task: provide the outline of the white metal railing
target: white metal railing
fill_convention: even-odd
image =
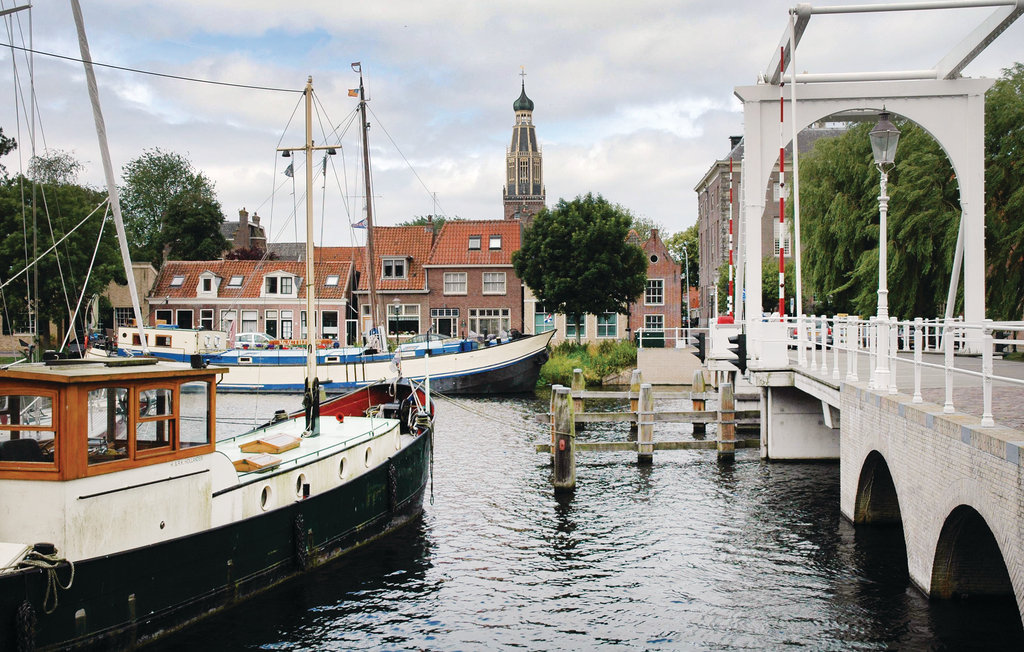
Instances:
[[[698,332],[708,333],[708,328],[685,327],[657,328],[640,328],[636,330],[635,338],[639,348],[685,348],[693,345],[690,338]]]
[[[790,348],[797,348],[797,365],[833,380],[857,381],[862,360],[867,357],[867,379],[870,388],[894,394],[898,393],[897,364],[902,371],[911,366],[913,373],[913,402],[922,403],[922,374],[928,370],[941,370],[944,391],[943,412],[955,412],[953,392],[955,386],[982,385],[982,426],[992,426],[992,389],[994,383],[1024,387],[1024,376],[997,375],[993,369],[995,357],[1007,352],[1024,350],[1024,322],[998,322],[966,323],[961,318],[902,321],[892,318],[882,323],[875,316],[868,319],[846,316],[812,316],[789,318]],[[943,353],[942,363],[924,360],[924,353]],[[981,358],[980,369],[972,369],[966,361]],[[880,334],[886,335],[886,341],[879,342]],[[961,365],[957,366],[957,353],[961,356]]]

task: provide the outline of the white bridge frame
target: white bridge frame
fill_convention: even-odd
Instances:
[[[789,144],[800,130],[828,116],[874,116],[883,109],[912,120],[926,130],[946,152],[959,182],[962,216],[949,296],[954,297],[963,259],[965,321],[980,322],[985,318],[984,175],[984,94],[995,80],[960,78],[961,70],[1024,12],[1024,0],[961,0],[869,5],[818,7],[801,4],[790,10],[790,21],[779,45],[758,85],[736,87],[734,93],[744,104],[743,212],[741,241],[744,264],[739,281],[745,295],[739,318],[747,322],[752,354],[757,355],[762,311],[761,243],[765,190],[779,155],[780,147]],[[780,100],[780,81],[793,82],[793,74],[782,76],[781,69],[793,68],[794,51],[812,15],[981,7],[996,7],[995,11],[947,54],[934,69],[867,73],[797,74],[785,100]],[[799,203],[796,207],[796,260],[799,269]],[[798,177],[799,167],[793,164],[794,177]],[[780,102],[784,118],[780,129]],[[795,197],[800,185],[795,178]],[[780,66],[780,56],[785,56],[784,66]]]

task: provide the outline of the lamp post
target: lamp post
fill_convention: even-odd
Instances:
[[[874,388],[885,388],[889,386],[889,321],[887,293],[887,206],[889,198],[887,194],[887,172],[892,168],[900,134],[899,130],[889,120],[890,114],[883,110],[879,116],[879,121],[869,134],[875,163],[880,173],[879,221],[879,248],[877,318],[878,335],[877,340],[878,353],[874,379]]]
[[[686,243],[682,243],[683,248],[685,271],[685,282],[686,284],[684,292],[685,318],[685,325],[686,329],[685,334],[686,341],[688,342],[690,319],[690,296],[689,291],[690,287],[689,276],[688,253]]]

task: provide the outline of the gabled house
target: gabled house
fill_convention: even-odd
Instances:
[[[512,253],[520,248],[522,225],[518,220],[446,221],[438,236],[425,266],[429,274],[429,307],[430,323],[434,332],[446,335],[465,336],[471,332],[480,335],[497,335],[500,331],[523,330],[523,284],[515,274],[511,261]]]
[[[424,265],[429,257],[434,238],[433,226],[374,226],[374,252],[376,260],[373,265],[380,315],[386,320],[388,336],[399,339],[413,336],[427,330],[429,310],[427,275]],[[365,247],[326,247],[318,249],[318,254],[324,260],[349,261],[354,270],[353,295],[358,307],[360,333],[367,333],[371,327],[369,292],[369,280],[367,274],[367,253]]]
[[[150,324],[173,324],[186,328],[206,328],[224,330],[230,333],[264,332],[276,339],[305,339],[307,331],[305,263],[296,261],[219,261],[167,261],[162,268],[146,301]],[[316,324],[321,324],[320,337],[348,343],[351,337],[345,328],[352,277],[352,264],[348,261],[323,261],[316,264]]]

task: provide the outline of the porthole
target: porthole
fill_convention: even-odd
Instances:
[[[267,485],[263,487],[260,500],[261,504],[261,508],[265,511],[269,509],[272,505],[272,491],[271,486]]]
[[[371,466],[372,448],[368,446],[365,452],[365,465],[368,469]]]
[[[296,477],[295,492],[297,498],[302,498],[306,497],[304,493],[304,486],[307,482],[305,474],[300,474]]]
[[[338,472],[339,478],[345,479],[346,475],[346,459],[343,455],[339,461]]]
[[[658,255],[656,254],[651,254],[650,257],[650,262],[653,263],[657,263],[659,259]]]

